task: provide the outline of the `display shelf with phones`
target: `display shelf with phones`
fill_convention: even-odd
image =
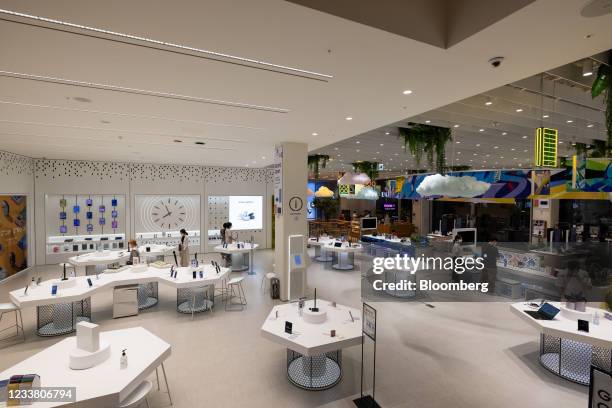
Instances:
[[[181,236],[179,231],[170,231],[166,232],[158,231],[156,232],[146,232],[136,233],[136,240],[139,246],[144,245],[157,245],[178,246],[180,243]],[[190,249],[191,248],[199,248],[201,239],[199,230],[187,230]]]
[[[116,250],[126,248],[125,234],[97,234],[95,235],[71,235],[49,236],[46,243],[46,248],[47,254],[58,254],[71,253],[69,254],[91,252],[100,248],[107,250]]]

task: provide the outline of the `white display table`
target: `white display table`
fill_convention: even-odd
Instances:
[[[216,252],[230,255],[232,260],[231,263],[232,271],[236,272],[248,270],[250,275],[255,274],[252,269],[253,255],[254,250],[258,248],[259,244],[241,243],[228,244],[227,248],[222,245],[215,246],[214,251]],[[240,244],[240,249],[237,245]]]
[[[590,369],[591,364],[610,372],[612,361],[612,321],[605,319],[601,309],[587,308],[586,313],[564,310],[564,306],[555,302],[548,302],[563,310],[552,320],[537,320],[523,311],[528,310],[538,310],[523,302],[511,304],[510,310],[516,315],[540,332],[540,362],[545,368],[559,376],[568,380],[585,385],[589,385]],[[581,317],[585,320],[590,320],[595,312],[599,313],[600,320],[598,325],[589,323],[589,332],[577,331],[577,318]]]
[[[164,361],[171,355],[171,346],[142,327],[110,331],[100,333],[100,341],[111,345],[111,355],[107,360],[89,369],[79,370],[70,369],[68,363],[70,352],[76,347],[76,337],[66,338],[0,373],[0,378],[9,378],[13,375],[34,373],[40,376],[42,387],[76,387],[76,403],[51,403],[35,402],[30,406],[36,408],[75,405],[82,407],[116,407],[134,390],[161,365],[165,379]],[[120,357],[122,349],[127,349],[128,365],[125,369],[120,369]],[[165,382],[170,397],[167,380]]]
[[[215,268],[208,264],[195,268],[197,278],[193,278],[193,267],[177,268],[177,278],[170,277],[170,268],[147,267],[143,265],[131,266],[120,272],[109,274],[100,274],[98,280],[94,277],[80,276],[73,278],[75,283],[66,288],[59,288],[56,295],[51,295],[51,286],[57,281],[52,279],[30,287],[24,296],[24,288],[11,291],[9,295],[12,302],[21,308],[30,307],[37,307],[38,328],[37,333],[42,336],[62,335],[74,331],[75,324],[82,320],[89,321],[91,317],[91,296],[99,292],[112,290],[116,286],[135,284],[160,283],[177,289],[177,311],[184,313],[192,313],[210,309],[213,305],[207,297],[204,310],[195,304],[200,303],[199,289],[212,287],[214,294],[214,286],[226,279],[230,272],[229,268],[222,268],[217,274]],[[93,286],[89,287],[87,278],[91,279]],[[199,278],[199,271],[203,271],[203,277]],[[184,305],[185,301],[190,306]]]
[[[325,248],[329,243],[334,241],[334,239],[330,237],[326,236],[324,237],[319,237],[319,239],[315,238],[309,238],[308,244],[315,248],[314,260],[321,262],[331,262],[333,259],[333,255],[327,252]]]
[[[332,268],[340,270],[350,270],[354,269],[354,254],[362,251],[362,244],[352,244],[352,245],[347,242],[343,242],[341,246],[338,247],[333,244],[340,241],[334,241],[336,242],[331,242],[324,247],[326,251],[330,252],[335,255],[336,261],[335,263],[332,263]]]
[[[178,251],[178,247],[176,246],[157,244],[152,244],[148,245],[143,245],[138,247],[137,249],[142,259],[155,258],[162,260],[165,255],[170,255],[174,251]],[[146,249],[149,248],[149,251]]]
[[[262,336],[287,348],[287,373],[289,381],[298,387],[311,390],[324,390],[332,387],[340,381],[342,373],[341,349],[361,344],[362,339],[361,324],[361,311],[344,305],[331,306],[330,302],[323,300],[317,300],[317,306],[320,310],[317,317],[325,313],[326,317],[321,323],[307,323],[299,313],[297,303],[279,305],[274,307],[261,327]],[[285,321],[293,323],[293,334],[285,333]],[[305,301],[305,311],[313,306],[313,301]],[[330,333],[332,329],[336,331],[336,337],[331,337]],[[350,310],[355,320],[351,322]]]
[[[75,256],[68,259],[69,263],[75,266],[77,273],[84,270],[83,275],[92,275],[96,273],[96,266],[101,265],[107,266],[128,260],[130,255],[127,250],[115,251],[106,250],[102,251],[97,251]]]

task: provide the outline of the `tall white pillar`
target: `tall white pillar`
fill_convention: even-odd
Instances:
[[[276,146],[275,169],[275,202],[277,209],[275,216],[275,271],[280,281],[280,292],[281,300],[288,300],[289,289],[288,282],[289,257],[288,252],[288,237],[292,235],[303,235],[307,241],[307,213],[306,198],[308,173],[307,162],[307,144],[286,142]]]

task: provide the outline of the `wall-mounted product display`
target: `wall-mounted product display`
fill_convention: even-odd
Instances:
[[[46,254],[55,254],[92,251],[98,248],[115,249],[123,248],[125,237],[125,197],[121,195],[101,195],[85,194],[81,195],[66,194],[62,195],[45,195],[46,250]],[[107,220],[106,207],[112,208],[112,217]]]
[[[0,195],[1,212],[0,215],[0,280],[10,276],[26,268],[27,268],[27,199],[25,195]]]
[[[229,196],[229,220],[232,224],[232,229],[237,230],[261,230],[263,227],[263,196]]]
[[[208,209],[207,213],[208,225],[208,240],[209,244],[214,245],[221,243],[221,237],[220,232],[224,223],[229,220],[229,196],[208,196]]]
[[[180,229],[188,230],[190,247],[199,246],[200,237],[200,195],[135,195],[135,233],[139,244],[159,244],[178,245],[180,237]]]

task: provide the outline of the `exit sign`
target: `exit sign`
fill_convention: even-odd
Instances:
[[[555,129],[541,127],[536,129],[535,150],[535,165],[539,167],[557,167],[557,153],[558,131],[559,130]]]

